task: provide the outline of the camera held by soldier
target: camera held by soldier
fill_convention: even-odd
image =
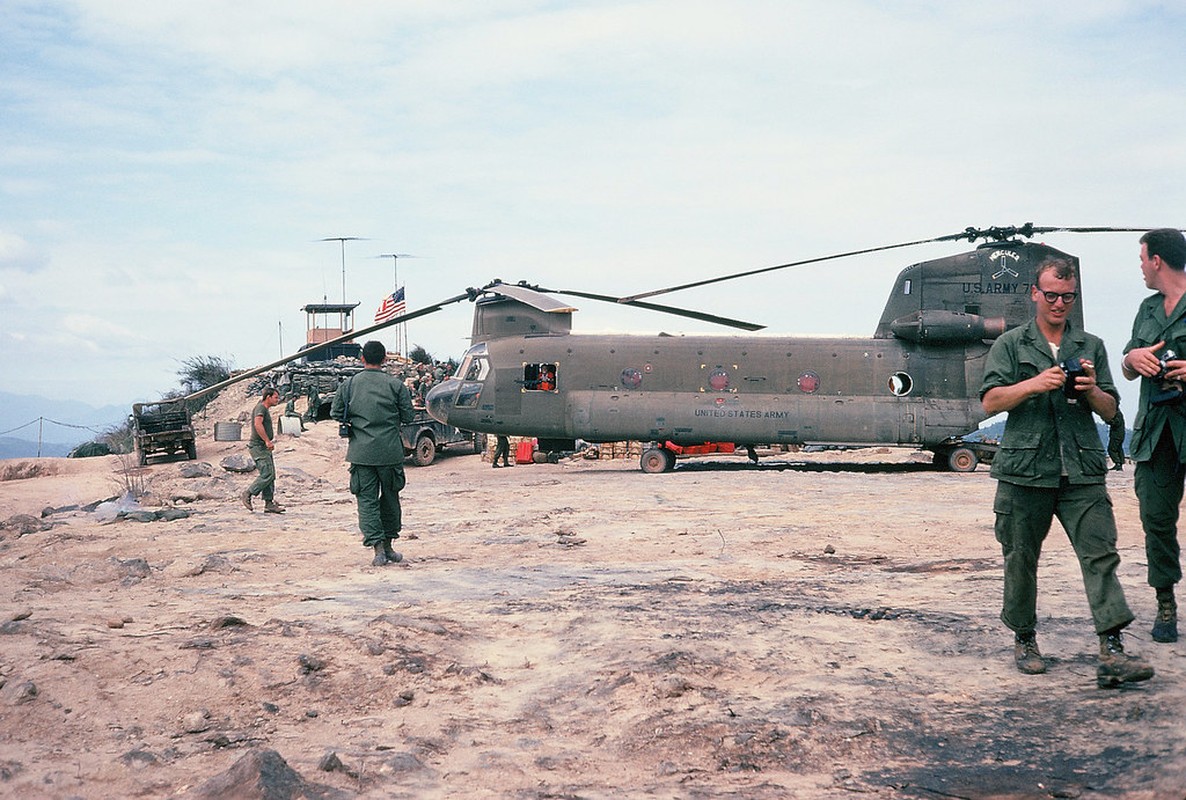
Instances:
[[[1059,366],[1067,377],[1063,387],[1063,391],[1068,403],[1077,403],[1080,393],[1076,383],[1076,378],[1088,376],[1081,358],[1071,358],[1060,362]]]
[[[1154,406],[1162,406],[1171,405],[1181,402],[1186,394],[1186,388],[1181,381],[1172,379],[1165,379],[1169,369],[1168,362],[1179,359],[1177,355],[1172,349],[1167,348],[1159,357],[1160,368],[1158,373],[1153,379],[1156,383],[1156,387],[1150,397],[1150,403]]]

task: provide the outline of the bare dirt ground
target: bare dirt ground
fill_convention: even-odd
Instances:
[[[27,798],[215,796],[209,782],[252,750],[275,750],[304,781],[287,795],[313,797],[736,798],[1186,798],[1186,685],[1182,644],[1152,644],[1148,634],[1154,611],[1129,471],[1109,475],[1121,531],[1122,579],[1137,616],[1126,643],[1156,665],[1155,679],[1124,691],[1096,689],[1094,637],[1076,563],[1061,528],[1052,532],[1040,570],[1040,642],[1052,665],[1045,676],[1022,676],[1012,665],[1011,635],[997,621],[1002,580],[990,509],[994,483],[984,468],[967,475],[936,473],[901,450],[777,456],[749,466],[742,455],[682,461],[674,473],[645,476],[634,461],[572,461],[495,470],[477,455],[443,455],[429,468],[408,467],[402,564],[374,568],[357,532],[337,427],[326,422],[278,442],[280,516],[247,512],[234,497],[251,479],[217,467],[244,444],[212,441],[213,422],[251,404],[242,396],[204,421],[198,459],[214,466],[211,477],[182,478],[180,462],[151,465],[143,474],[148,509],[183,508],[185,519],[99,523],[96,512],[59,510],[45,516],[46,531],[0,531],[0,795]],[[0,520],[113,497],[126,477],[115,458],[38,461],[43,475],[0,483]]]

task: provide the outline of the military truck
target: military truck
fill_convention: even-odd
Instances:
[[[486,448],[487,439],[485,434],[476,434],[436,420],[430,416],[425,408],[416,406],[414,420],[401,426],[402,437],[407,460],[418,466],[427,466],[434,461],[438,452],[448,447],[460,445],[471,447],[473,453],[481,454]],[[318,407],[310,415],[310,419],[317,421],[329,420],[332,405],[336,392],[331,389],[328,393],[318,395]],[[331,386],[338,385],[335,381]]]
[[[190,461],[196,459],[196,443],[191,412],[183,400],[133,404],[132,422],[133,436],[140,466],[146,466],[150,456],[164,454],[170,456],[182,451]]]
[[[473,453],[480,454],[486,449],[486,435],[465,431],[433,419],[425,409],[418,408],[413,422],[401,426],[404,445],[409,461],[418,466],[426,466],[432,463],[438,451],[453,445],[461,445],[471,447]]]

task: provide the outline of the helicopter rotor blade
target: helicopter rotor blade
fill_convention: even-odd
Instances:
[[[1019,226],[1005,226],[980,229],[968,227],[963,232],[907,242],[840,253],[730,274],[637,294],[619,299],[619,303],[629,304],[644,298],[794,267],[854,256],[938,242],[965,240],[972,242],[980,238],[1002,241],[1016,236],[1031,237],[1039,233],[1063,232],[1099,233],[1104,232],[1145,232],[1152,228],[1098,227],[1037,227],[1032,222]]]
[[[475,300],[482,290],[468,289],[465,293],[452,297],[362,329],[349,331],[340,336],[318,344],[315,348],[307,348],[291,355],[236,375],[228,379],[185,396],[179,401],[190,401],[212,393],[239,382],[301,358],[318,349],[349,341],[409,320],[424,316],[440,310],[445,306],[464,300]]]
[[[933,238],[858,250],[807,259],[790,263],[766,267],[730,274],[637,294],[619,299],[618,303],[631,304],[641,299],[659,295],[765,273],[799,266],[853,256],[948,240],[949,236]]]
[[[505,284],[499,279],[483,287],[483,291],[505,295],[545,312],[572,312],[577,310],[573,307],[559,302],[551,295],[559,294],[601,301],[616,304],[621,302],[619,297],[577,290],[565,290],[545,288],[522,281],[516,284]],[[764,325],[738,320],[707,313],[676,307],[644,302],[633,302],[627,304],[645,309],[684,317],[749,331],[763,330]]]
[[[1018,236],[1029,238],[1039,234],[1056,232],[1095,233],[1120,232],[1145,232],[1151,230],[1151,227],[1141,227],[1137,228],[1105,226],[1084,227],[1066,226],[1035,226],[1031,221],[1019,226],[995,226],[984,229],[969,227],[962,233],[939,237],[936,241],[949,241],[967,239],[970,243],[981,237],[987,240],[1001,241]]]
[[[751,332],[765,329],[765,325],[724,317],[704,312],[659,304],[624,299],[613,296],[603,295],[573,290],[550,290],[558,293],[602,301],[627,305],[721,325]]]

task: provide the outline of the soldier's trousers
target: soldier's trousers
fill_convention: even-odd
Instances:
[[[276,477],[273,454],[265,447],[249,447],[249,452],[256,464],[258,471],[258,476],[248,489],[250,495],[261,495],[266,502],[272,502],[274,498],[274,487]]]
[[[1139,502],[1141,520],[1144,531],[1149,585],[1155,588],[1170,588],[1181,580],[1180,551],[1177,529],[1186,471],[1186,466],[1181,463],[1173,443],[1172,433],[1167,425],[1149,461],[1137,462],[1133,486]]]
[[[1111,501],[1103,484],[1071,485],[1064,478],[1059,488],[1035,488],[999,481],[994,506],[996,515],[995,532],[1004,556],[1004,600],[1000,620],[1014,632],[1031,632],[1036,628],[1037,571],[1042,545],[1056,516],[1066,531],[1078,559],[1096,633],[1101,633],[1129,623],[1134,619],[1116,575],[1120,560],[1116,549],[1117,533]]]
[[[402,514],[399,493],[406,483],[403,465],[381,466],[350,464],[350,492],[356,496],[359,525],[365,546],[373,546],[397,538],[402,526]]]

